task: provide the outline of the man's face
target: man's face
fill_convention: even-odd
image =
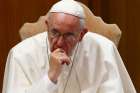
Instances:
[[[82,30],[80,26],[80,23],[79,18],[68,14],[60,13],[51,13],[49,19],[47,23],[48,25],[48,35],[51,51],[52,53],[55,49],[59,48],[65,51],[67,55],[70,55],[72,51],[72,50],[79,41],[81,36],[81,32]]]

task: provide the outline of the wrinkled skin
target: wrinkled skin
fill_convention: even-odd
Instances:
[[[63,13],[51,13],[46,23],[48,27],[48,36],[50,47],[51,52],[50,59],[50,66],[49,70],[48,75],[51,81],[53,81],[55,83],[57,82],[57,78],[58,78],[61,72],[63,64],[65,64],[69,65],[71,63],[70,60],[69,56],[70,56],[73,49],[76,45],[79,41],[80,42],[87,31],[87,29],[80,26],[80,22],[78,17],[71,15]]]

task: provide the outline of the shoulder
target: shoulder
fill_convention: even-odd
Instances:
[[[119,58],[120,58],[120,56],[117,48],[113,42],[105,37],[95,33],[88,32],[83,39],[83,40],[82,42],[84,47],[86,48],[83,48],[87,50],[86,51],[90,54],[94,54],[92,53],[98,54],[99,59],[100,57],[105,60],[115,60],[113,59],[115,55],[116,56]]]
[[[43,33],[38,34],[32,37],[26,39],[22,41],[16,45],[11,49],[12,53],[14,53],[15,56],[20,56],[29,55],[33,55],[33,53],[36,53],[40,50],[44,48],[45,48],[46,44],[46,42],[47,32],[43,32]]]
[[[95,48],[95,46],[102,47],[106,48],[104,47],[110,47],[108,46],[112,47],[110,46],[115,46],[113,42],[107,38],[101,35],[91,32],[87,32],[84,37],[82,41],[83,43],[90,46],[91,45],[93,45]]]

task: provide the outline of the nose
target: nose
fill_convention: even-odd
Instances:
[[[65,40],[64,42],[64,37],[62,35],[58,38],[57,43],[57,47],[62,48],[63,47]]]

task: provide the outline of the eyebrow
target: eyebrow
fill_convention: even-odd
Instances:
[[[74,34],[75,36],[76,32],[69,32],[69,31],[65,33],[62,32],[62,33],[56,28],[54,26],[51,30],[51,32],[57,33],[64,34]]]

